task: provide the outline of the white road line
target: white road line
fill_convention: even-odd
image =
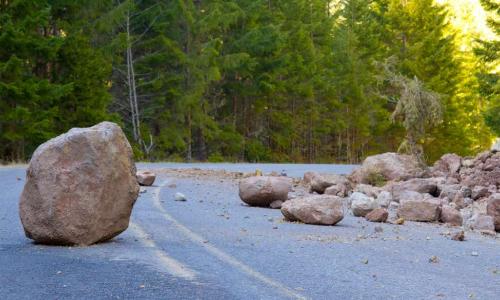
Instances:
[[[163,217],[170,222],[181,232],[186,235],[189,239],[198,244],[222,261],[233,266],[248,275],[258,280],[267,285],[277,289],[283,294],[291,298],[298,299],[307,299],[307,298],[288,287],[260,273],[244,263],[214,246],[210,244],[206,243],[206,239],[195,233],[175,219],[169,214],[167,212],[161,204],[159,197],[161,188],[165,186],[168,181],[165,181],[154,190],[153,195],[153,200],[155,205],[162,214]]]
[[[156,244],[144,230],[136,223],[131,222],[129,227],[140,240],[146,247],[151,248],[154,255],[163,268],[169,273],[174,276],[183,278],[189,280],[194,280],[196,276],[196,272],[190,269],[183,264],[173,258],[169,257],[166,253],[158,248]]]

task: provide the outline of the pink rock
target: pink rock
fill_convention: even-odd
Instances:
[[[150,186],[154,183],[156,176],[156,174],[150,171],[137,171],[136,174],[137,181],[140,185],[145,186]]]
[[[372,211],[365,216],[366,220],[373,222],[386,222],[389,215],[387,210],[383,208],[377,208]]]
[[[463,222],[462,216],[460,212],[454,208],[453,208],[448,205],[443,205],[441,209],[441,213],[440,218],[441,222],[451,224],[449,225],[457,226],[461,226]]]
[[[20,201],[20,217],[27,237],[41,243],[73,245],[88,245],[110,239],[127,229],[132,209],[138,195],[139,189],[135,175],[136,171],[131,147],[120,127],[114,123],[103,122],[89,128],[73,128],[68,132],[40,145],[34,153],[27,170],[27,179]]]
[[[401,200],[400,205],[397,212],[398,217],[402,217],[406,220],[412,221],[431,222],[436,221],[440,218],[441,205],[440,201],[428,199],[423,200]]]
[[[305,197],[297,198],[287,201],[282,204],[281,211],[285,218],[290,221],[299,221],[307,224],[328,225],[334,225],[341,221],[344,217],[343,208],[343,202],[340,197],[327,195],[314,195]]]
[[[288,198],[288,193],[292,188],[291,179],[285,177],[256,176],[247,178],[241,180],[239,184],[239,195],[242,201],[251,206],[256,206],[269,207],[271,203],[277,200],[286,201]]]

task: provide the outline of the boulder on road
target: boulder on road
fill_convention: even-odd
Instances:
[[[138,185],[146,186],[150,186],[154,183],[156,176],[156,174],[150,171],[146,171],[140,170],[142,171],[137,171],[136,175],[137,181],[140,184]]]
[[[326,225],[334,225],[341,221],[344,217],[343,202],[342,198],[336,196],[326,195],[313,195],[311,196],[297,198],[287,201],[282,204],[281,211],[285,218],[290,221],[299,221],[307,224]]]
[[[370,212],[365,216],[366,220],[367,220],[371,222],[386,222],[387,220],[389,215],[388,211],[384,208],[376,208]]]
[[[410,221],[431,222],[436,221],[440,218],[441,204],[440,200],[430,199],[426,199],[420,200],[416,199],[400,200],[400,205],[397,211],[398,216]]]
[[[379,207],[377,203],[373,197],[369,197],[366,195],[362,193],[358,192],[353,192],[350,197],[351,205],[351,209],[353,213],[353,215],[359,217],[364,217],[370,212]]]
[[[239,184],[239,195],[242,201],[251,206],[269,207],[271,203],[277,200],[286,201],[288,198],[288,193],[292,188],[292,184],[290,178],[285,177],[257,176],[246,178],[241,180]]]
[[[103,122],[89,128],[73,128],[68,132],[46,142],[38,147],[34,153],[27,170],[27,179],[20,201],[20,217],[27,237],[40,243],[68,245],[88,245],[110,239],[127,229],[132,209],[140,191],[136,178],[136,171],[131,147],[120,127],[114,123]]]
[[[421,177],[425,172],[416,159],[409,155],[405,155],[394,153],[386,153],[367,157],[359,168],[354,171],[350,176],[351,180],[356,183],[363,183],[375,185],[383,184],[384,183],[379,181],[396,181],[407,180],[411,178]]]

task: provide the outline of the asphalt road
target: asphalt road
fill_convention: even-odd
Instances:
[[[441,225],[408,222],[401,226],[369,223],[360,218],[347,216],[336,226],[327,227],[284,222],[279,210],[246,207],[239,200],[235,183],[229,180],[212,180],[161,177],[141,195],[134,208],[130,228],[120,236],[109,242],[88,247],[61,247],[37,245],[25,238],[18,216],[18,200],[24,183],[25,171],[23,167],[0,168],[0,299],[500,299],[500,239],[469,233],[465,242],[451,241],[444,233],[455,230]],[[290,176],[301,176],[305,170],[348,173],[352,166],[298,165],[202,164],[193,165],[177,164],[139,164],[138,168],[183,168],[192,167],[250,171],[258,168],[264,171],[284,171]],[[175,192],[182,192],[188,197],[186,202],[174,201]],[[438,263],[429,263],[430,256],[438,257]],[[382,226],[383,232],[375,233],[374,226]]]

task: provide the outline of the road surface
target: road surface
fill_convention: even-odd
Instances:
[[[227,179],[175,178],[164,174],[157,178],[155,186],[146,188],[135,205],[129,229],[112,241],[88,247],[61,247],[37,245],[25,238],[18,216],[18,201],[25,179],[25,167],[0,167],[0,299],[500,299],[500,239],[470,233],[465,242],[452,241],[446,234],[455,230],[441,225],[406,222],[403,226],[370,223],[349,215],[336,226],[317,226],[284,222],[279,210],[246,207],[239,200],[235,182]],[[199,164],[138,164],[139,169],[184,168],[209,168],[248,172],[258,168],[264,171],[284,171],[290,176],[299,177],[306,171],[347,173],[353,166],[303,165]],[[187,195],[187,202],[174,201],[176,191]],[[437,263],[428,262],[431,256],[437,256]],[[380,226],[384,232],[375,233],[375,226]]]

